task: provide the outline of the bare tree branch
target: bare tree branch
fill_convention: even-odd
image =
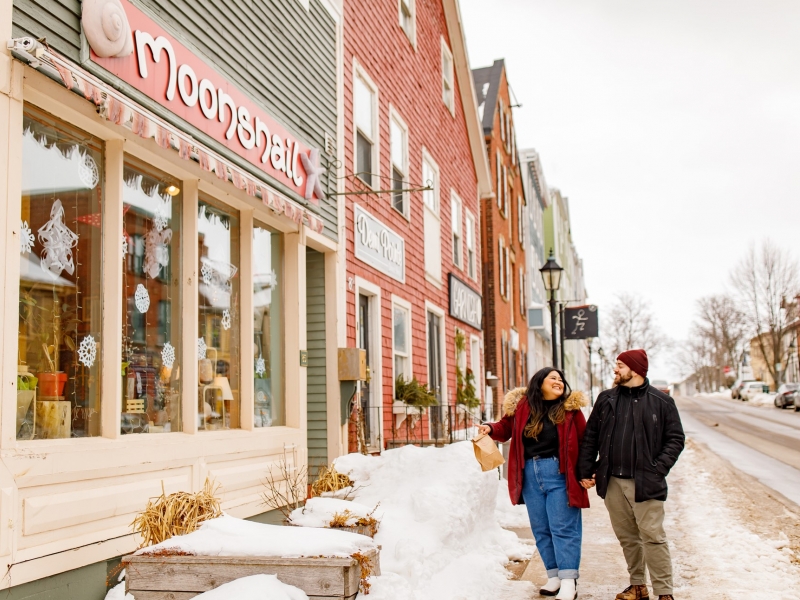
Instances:
[[[657,326],[650,304],[639,296],[626,293],[617,294],[616,300],[608,312],[608,317],[604,320],[603,335],[613,356],[617,355],[623,351],[635,348],[644,348],[651,358],[660,351],[666,349],[670,342]]]

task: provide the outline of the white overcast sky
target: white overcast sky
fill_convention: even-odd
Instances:
[[[496,59],[505,58],[512,89],[523,106],[514,112],[519,147],[539,150],[549,186],[559,188],[570,200],[573,239],[584,263],[590,299],[603,310],[619,291],[638,293],[651,302],[661,328],[676,341],[687,337],[697,298],[728,288],[728,274],[749,244],[769,237],[796,254],[800,235],[800,0],[460,0],[472,68],[490,65]],[[665,355],[651,365],[651,376],[678,376]]]

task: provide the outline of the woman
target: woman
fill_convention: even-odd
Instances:
[[[589,507],[587,491],[578,482],[575,469],[586,423],[580,408],[586,404],[583,394],[578,392],[571,393],[562,372],[550,366],[538,371],[531,379],[528,388],[517,388],[506,395],[503,405],[503,418],[498,422],[481,425],[480,432],[499,442],[510,441],[508,471],[509,492],[513,504],[526,504],[537,547],[547,572],[548,581],[540,590],[540,594],[562,600],[575,600],[582,539],[581,509]]]

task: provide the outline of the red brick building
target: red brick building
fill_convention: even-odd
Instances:
[[[344,208],[346,232],[347,320],[347,345],[366,348],[371,380],[362,389],[365,438],[371,452],[393,445],[408,435],[418,443],[447,437],[448,413],[455,414],[457,370],[473,373],[478,396],[483,389],[481,314],[481,263],[478,200],[492,192],[457,2],[453,0],[441,2],[368,2],[344,1],[344,132],[345,162],[338,175],[344,178]],[[440,403],[419,420],[407,418],[402,407],[393,408],[395,384],[398,374],[430,385]],[[464,344],[457,352],[456,335],[462,332]]]
[[[472,72],[495,196],[481,201],[481,247],[483,280],[484,336],[486,370],[498,378],[498,388],[494,398],[496,412],[505,390],[526,384],[528,380],[526,346],[528,336],[526,314],[526,263],[524,250],[526,201],[517,152],[512,110],[512,103],[504,60],[497,60],[489,67],[476,69]]]

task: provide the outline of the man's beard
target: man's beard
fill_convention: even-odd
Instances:
[[[619,385],[624,384],[632,380],[633,376],[633,372],[629,372],[626,376],[623,377],[620,373],[616,375],[614,381],[614,385]]]

